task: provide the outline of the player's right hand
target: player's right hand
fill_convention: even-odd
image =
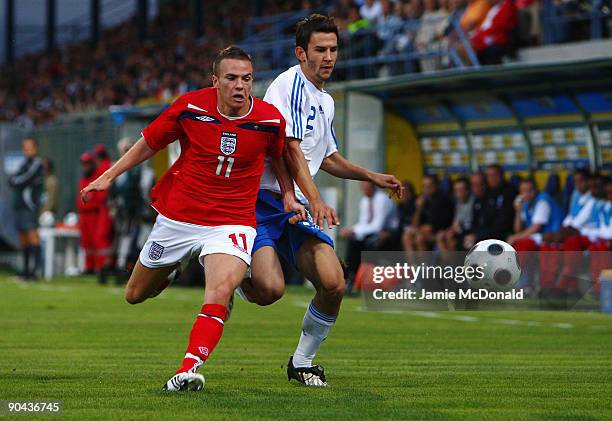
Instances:
[[[324,224],[326,219],[329,230],[335,226],[340,224],[339,218],[338,218],[334,209],[326,204],[323,200],[318,200],[310,202],[310,211],[313,219],[316,224],[322,229],[324,229]]]
[[[83,203],[87,203],[89,196],[89,192],[96,191],[103,191],[108,189],[111,184],[111,179],[103,174],[80,191],[80,195]]]
[[[296,199],[291,202],[284,204],[284,208],[286,212],[293,212],[296,214],[287,220],[290,224],[294,224],[298,222],[307,220],[307,215],[306,208],[299,202]]]

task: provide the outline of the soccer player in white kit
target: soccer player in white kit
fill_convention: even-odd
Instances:
[[[326,219],[329,228],[339,224],[335,211],[324,203],[312,179],[320,168],[339,178],[370,181],[382,188],[388,188],[399,197],[403,194],[402,184],[392,175],[373,172],[348,161],[339,154],[333,127],[334,100],[322,87],[331,75],[338,55],[338,29],[332,18],[314,13],[297,24],[295,54],[299,63],[278,76],[268,88],[264,100],[276,106],[286,120],[286,145],[284,156],[288,167],[297,185],[295,189],[298,200],[309,206],[312,218],[291,225],[287,222],[291,214],[284,211],[279,196],[280,189],[267,161],[261,181],[257,205],[257,236],[254,244],[250,279],[244,280],[238,292],[245,298],[260,305],[268,305],[279,299],[284,291],[284,280],[279,255],[295,267],[315,285],[316,293],[303,319],[299,343],[287,366],[288,377],[310,386],[327,386],[323,367],[312,364],[315,355],[336,320],[345,289],[343,270],[333,248],[333,241],[321,230]]]

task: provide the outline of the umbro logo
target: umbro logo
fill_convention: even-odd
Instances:
[[[209,349],[208,348],[204,346],[202,346],[198,347],[198,348],[202,356],[208,357],[209,353]]]
[[[197,116],[196,119],[204,122],[215,121],[215,118],[208,116]]]

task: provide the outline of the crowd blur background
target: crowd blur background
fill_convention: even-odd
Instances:
[[[97,274],[101,283],[110,277],[124,283],[155,216],[148,204],[148,193],[160,171],[160,162],[136,168],[120,177],[110,191],[98,194],[85,204],[77,197],[77,191],[104,171],[138,139],[118,130],[104,131],[87,126],[90,116],[109,116],[116,127],[133,118],[131,133],[137,133],[163,106],[185,92],[209,86],[212,60],[220,48],[237,42],[253,54],[259,88],[293,63],[293,24],[314,10],[334,16],[341,30],[340,58],[332,81],[342,86],[366,78],[365,87],[391,82],[388,93],[376,94],[384,100],[395,95],[393,107],[404,107],[412,128],[397,132],[420,149],[416,156],[409,147],[389,150],[394,134],[382,136],[379,144],[388,149],[370,163],[387,161],[387,170],[410,167],[419,166],[416,176],[405,177],[408,196],[400,202],[393,202],[368,182],[360,185],[361,199],[349,188],[340,195],[354,195],[355,212],[346,211],[348,222],[337,238],[346,261],[346,277],[352,283],[357,275],[362,250],[444,253],[468,249],[486,237],[506,240],[524,253],[541,250],[611,251],[610,215],[612,184],[608,176],[611,144],[576,90],[570,96],[583,127],[585,139],[577,139],[576,156],[560,152],[564,142],[541,140],[547,156],[556,154],[569,159],[546,160],[538,154],[536,137],[507,91],[490,108],[474,106],[474,121],[515,125],[512,136],[528,137],[511,160],[494,153],[480,159],[469,119],[445,97],[435,105],[407,104],[414,92],[395,90],[393,83],[421,83],[431,77],[445,77],[453,83],[469,72],[491,69],[510,69],[549,47],[582,45],[585,52],[609,51],[611,26],[609,0],[379,0],[210,2],[185,0],[134,1],[92,0],[80,20],[61,26],[54,23],[67,5],[60,0],[43,1],[46,21],[34,27],[19,23],[29,15],[22,1],[1,0],[1,17],[5,23],[0,80],[0,132],[3,146],[2,215],[13,221],[15,229],[1,232],[3,250],[19,250],[18,274],[27,280],[43,276],[45,235],[39,235],[39,227],[80,230],[81,272]],[[471,139],[472,146],[449,161],[430,148],[434,139]],[[543,285],[576,286],[566,269],[576,262],[558,261],[552,275],[524,288],[537,289]],[[561,87],[552,93],[548,85],[545,100],[533,100],[543,108],[551,108],[549,127],[564,110],[556,103]],[[602,270],[610,265],[609,253],[593,265],[593,286]],[[28,37],[40,48],[26,47],[17,36],[27,30],[40,34]],[[604,91],[600,114],[612,113],[609,94]],[[345,150],[353,142],[350,117],[346,117]],[[105,11],[118,10],[121,17],[105,21]],[[533,84],[546,82],[546,73],[537,80],[523,79]],[[564,130],[576,121],[570,118],[558,127]],[[468,90],[473,94],[481,84],[477,79]],[[78,132],[81,139],[61,140]],[[495,115],[499,102],[507,110]],[[11,241],[11,232],[17,233],[18,242]],[[428,91],[413,91],[424,97]],[[494,86],[503,91],[504,82]],[[589,89],[598,93],[601,85]]]

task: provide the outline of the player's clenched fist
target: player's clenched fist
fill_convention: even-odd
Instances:
[[[102,175],[88,185],[80,191],[81,199],[83,203],[87,203],[89,196],[88,192],[97,191],[103,191],[109,189],[110,185],[111,185],[112,181],[106,174],[102,174]]]

